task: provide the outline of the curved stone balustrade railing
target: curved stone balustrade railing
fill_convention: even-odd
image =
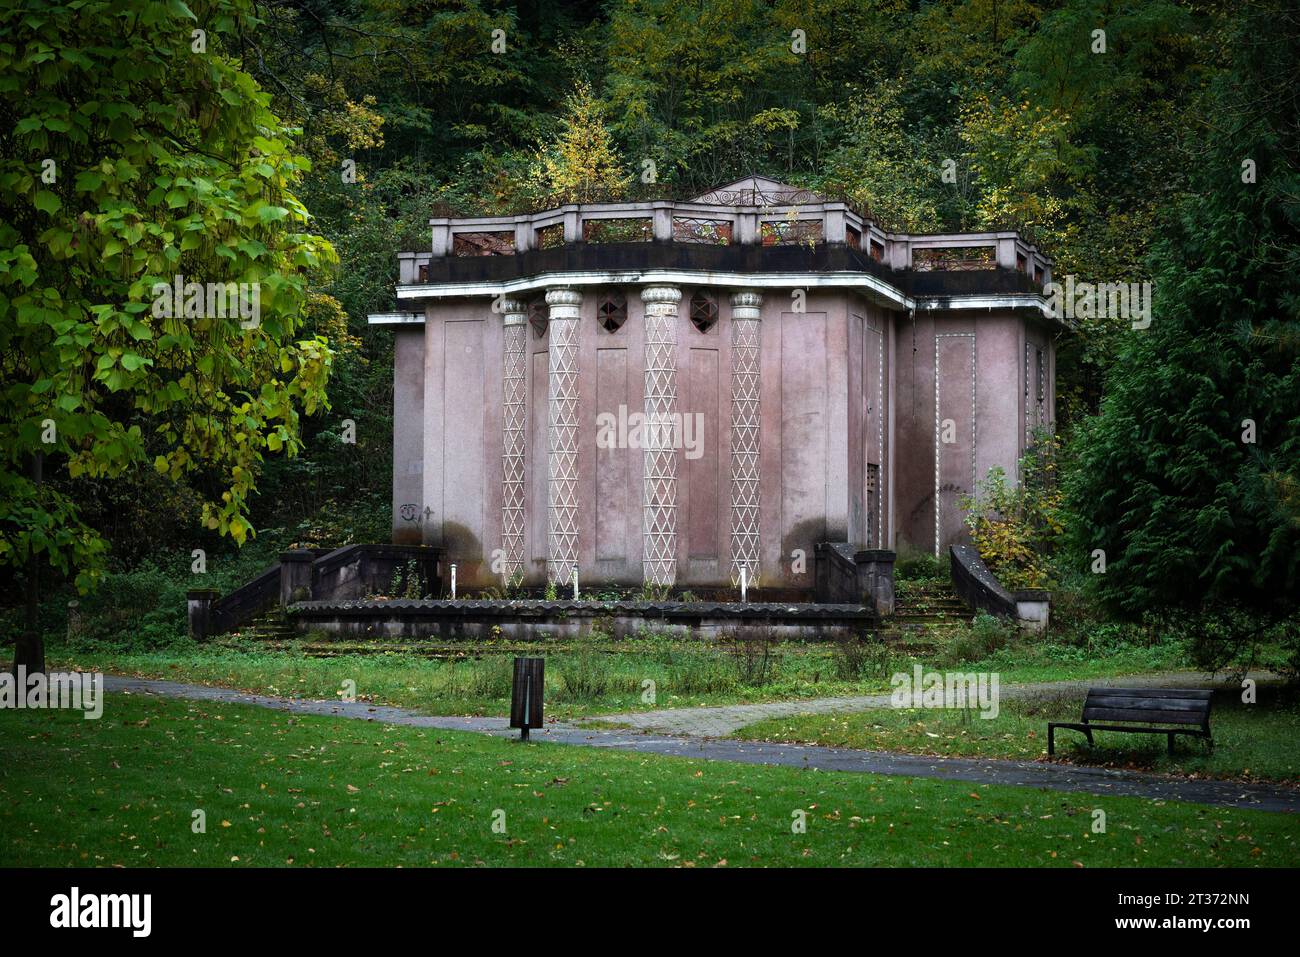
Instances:
[[[1025,590],[1012,592],[1003,587],[979,556],[977,549],[970,545],[951,545],[950,549],[951,575],[955,590],[968,606],[1001,617],[1017,621],[1023,629],[1036,632],[1046,630],[1050,613],[1050,593],[1042,590]]]

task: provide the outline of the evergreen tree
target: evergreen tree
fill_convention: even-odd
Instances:
[[[1206,663],[1221,664],[1263,623],[1287,622],[1291,638],[1300,594],[1300,524],[1296,520],[1296,488],[1300,473],[1300,368],[1294,348],[1299,312],[1300,138],[1300,19],[1278,2],[1244,8],[1231,36],[1232,63],[1216,83],[1203,150],[1190,171],[1197,196],[1180,207],[1154,254],[1155,306],[1150,328],[1132,331],[1108,379],[1099,415],[1087,421],[1078,439],[1078,466],[1068,486],[1079,557],[1090,562],[1095,548],[1105,552],[1105,572],[1091,577],[1107,605],[1130,615],[1183,609],[1209,615],[1215,637],[1202,648]],[[1235,609],[1250,611],[1254,624],[1243,628]]]

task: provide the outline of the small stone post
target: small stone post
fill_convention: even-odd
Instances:
[[[205,642],[210,636],[212,631],[211,608],[218,596],[217,590],[208,588],[187,589],[187,617],[189,637],[196,642]]]
[[[286,608],[293,603],[312,600],[312,564],[315,557],[310,550],[296,549],[282,553],[280,557],[280,606]]]

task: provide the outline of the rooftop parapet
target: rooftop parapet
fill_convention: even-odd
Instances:
[[[757,249],[844,247],[889,270],[924,272],[986,272],[1001,269],[1022,273],[1036,289],[1051,279],[1051,259],[1014,231],[920,235],[886,231],[848,203],[758,177],[750,177],[692,199],[568,204],[535,212],[505,216],[432,218],[430,252],[400,254],[400,284],[418,284],[445,281],[457,275],[512,270],[433,268],[434,261],[521,256],[529,253],[574,247],[647,244],[683,249],[680,261],[719,259],[689,252],[722,247]]]

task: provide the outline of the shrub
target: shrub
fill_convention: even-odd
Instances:
[[[946,663],[958,664],[981,660],[988,657],[1009,644],[1015,635],[1015,626],[1003,619],[981,612],[975,616],[970,625],[957,632],[944,648],[942,656]]]
[[[730,667],[724,656],[710,650],[679,655],[670,672],[669,683],[673,691],[684,694],[700,694],[726,692],[735,688],[738,682],[735,670]]]
[[[494,655],[470,663],[466,689],[471,697],[491,699],[507,698],[511,695],[513,684],[513,659],[508,657]]]
[[[777,670],[779,654],[772,649],[775,643],[769,636],[746,636],[733,636],[726,640],[730,647],[732,663],[735,669],[738,682],[743,685],[759,688],[774,679]]]
[[[977,484],[976,494],[961,497],[958,504],[966,513],[964,520],[981,558],[1003,585],[1010,590],[1046,588],[1051,586],[1050,561],[1064,532],[1062,521],[1062,496],[1056,481],[1057,458],[1061,444],[1056,436],[1046,432],[1038,432],[1032,447],[1019,462],[1020,483],[1012,488],[1002,467],[991,468],[985,479]]]
[[[832,662],[833,672],[836,678],[843,681],[854,681],[867,677],[885,676],[891,672],[892,652],[876,635],[863,636],[853,636],[835,641],[833,647]]]
[[[942,579],[947,577],[945,570],[937,557],[932,554],[912,551],[906,554],[900,552],[894,567],[894,577],[896,582],[906,582],[920,580]]]
[[[610,690],[611,684],[610,666],[602,654],[596,650],[590,642],[583,642],[577,653],[565,656],[561,659],[557,669],[559,681],[557,696],[563,700],[576,701],[586,701],[602,697]]]
[[[1016,626],[1004,619],[982,612],[975,616],[970,625],[971,636],[982,657],[991,654],[1008,645],[1016,633]]]
[[[105,645],[132,650],[151,650],[187,639],[186,590],[194,584],[195,576],[170,573],[150,560],[131,571],[108,573],[97,590],[78,599],[78,630],[71,638],[72,645]]]

